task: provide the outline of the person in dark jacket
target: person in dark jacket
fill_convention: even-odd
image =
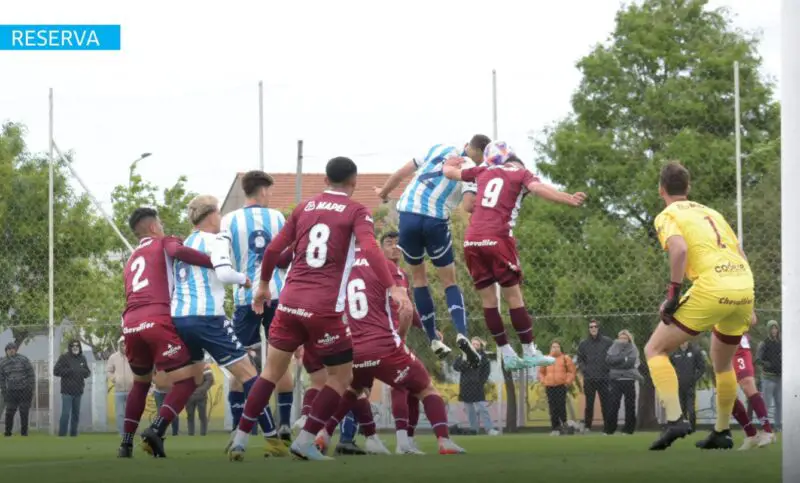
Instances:
[[[208,413],[207,408],[208,396],[208,392],[214,384],[214,376],[210,365],[206,364],[203,376],[203,382],[198,386],[190,397],[185,408],[187,415],[187,424],[188,434],[192,437],[195,433],[195,412],[197,412],[200,422],[200,436],[206,436],[208,428]]]
[[[782,377],[782,344],[781,340],[780,327],[777,321],[771,320],[767,323],[768,333],[768,337],[759,345],[756,356],[756,364],[761,366],[762,371],[761,388],[764,400],[768,410],[774,401],[775,408],[774,417],[774,427],[780,429],[782,424],[782,391],[781,387]]]
[[[610,391],[611,399],[609,406],[607,434],[613,434],[618,428],[618,414],[623,398],[625,402],[625,424],[622,433],[633,434],[636,427],[636,382],[643,379],[638,370],[640,364],[639,351],[634,341],[633,336],[628,330],[623,330],[618,333],[618,338],[612,345],[607,354],[607,362],[609,366]]]
[[[604,425],[604,433],[608,424],[608,404],[610,400],[609,385],[609,369],[606,359],[607,353],[613,343],[612,339],[601,334],[599,322],[591,319],[588,328],[590,336],[579,344],[577,354],[578,366],[584,377],[584,391],[586,402],[584,418],[584,432],[590,432],[594,416],[595,396],[599,396]]]
[[[20,414],[20,433],[23,437],[28,435],[29,413],[34,391],[35,375],[33,367],[27,357],[18,353],[16,344],[12,342],[5,347],[6,357],[0,361],[0,392],[5,402],[5,430],[4,435],[7,437],[12,435],[15,415],[18,409]]]
[[[679,386],[679,397],[683,416],[690,424],[692,432],[696,429],[696,385],[702,378],[706,371],[705,357],[704,353],[695,345],[685,341],[678,349],[670,355],[670,359],[675,369],[678,378]]]
[[[487,406],[485,392],[485,387],[491,372],[490,361],[486,354],[484,341],[478,337],[474,337],[471,342],[473,347],[481,357],[478,367],[472,367],[462,356],[456,359],[453,366],[454,370],[460,372],[459,389],[459,400],[464,403],[467,413],[471,429],[477,433],[480,428],[479,421],[483,423],[484,430],[491,435],[497,435],[498,431],[494,427]]]
[[[54,375],[61,378],[61,384],[62,406],[60,419],[59,432],[60,437],[66,436],[68,431],[70,436],[74,437],[78,434],[81,400],[85,387],[85,380],[91,375],[88,363],[82,352],[81,344],[77,339],[69,342],[68,351],[60,356],[54,368]]]

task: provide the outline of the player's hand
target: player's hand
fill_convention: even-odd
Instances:
[[[383,189],[379,187],[375,186],[373,189],[375,193],[383,202],[384,203],[388,203],[389,200],[388,195],[383,195]]]
[[[412,316],[413,306],[408,296],[408,293],[406,289],[396,285],[390,288],[390,295],[394,302],[398,304],[398,314],[401,320]]]
[[[458,156],[454,156],[449,158],[445,161],[445,165],[448,166],[458,167],[462,166],[465,161],[466,160],[462,157]]]
[[[569,203],[572,206],[576,207],[581,206],[584,202],[587,196],[584,192],[578,192],[571,195],[571,199]]]
[[[757,325],[758,321],[757,313],[754,311],[753,312],[751,315],[751,319],[750,323],[751,327]]]
[[[661,317],[668,316],[672,316],[677,310],[679,306],[680,300],[681,284],[671,282],[667,288],[667,294],[665,299],[660,308]]]
[[[267,283],[259,284],[259,287],[254,294],[254,296],[252,304],[252,308],[255,313],[260,315],[264,312],[264,308],[267,301],[271,299],[271,295]]]
[[[246,280],[243,286],[244,288],[248,289],[252,287],[252,281],[248,278],[250,277],[246,277]]]

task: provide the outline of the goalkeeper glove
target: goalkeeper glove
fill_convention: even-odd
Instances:
[[[680,300],[681,284],[672,282],[668,285],[666,298],[660,308],[661,316],[672,316],[678,309]]]

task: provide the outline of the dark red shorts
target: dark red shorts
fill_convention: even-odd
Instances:
[[[404,344],[400,347],[385,355],[373,354],[355,355],[353,366],[353,378],[352,387],[357,391],[370,388],[376,379],[394,388],[408,391],[415,395],[430,386],[431,382],[430,376],[422,363]]]
[[[301,345],[305,346],[305,352],[312,352],[321,359],[344,352],[352,348],[352,342],[349,328],[342,319],[342,314],[316,314],[305,310],[286,306],[279,304],[274,318],[270,326],[268,339],[270,345],[280,350],[293,353]]]
[[[751,350],[737,350],[737,351],[733,359],[733,367],[738,381],[748,377],[754,377],[754,369]]]
[[[179,336],[170,316],[154,316],[141,321],[135,321],[123,324],[123,333],[126,357],[134,373],[144,375],[152,373],[153,367],[158,371],[171,371],[188,365],[191,361],[190,353],[186,345]]]
[[[325,367],[320,358],[314,351],[313,347],[309,347],[308,345],[304,347],[302,359],[302,363],[305,370],[309,375],[323,369]]]
[[[509,287],[521,284],[522,276],[515,239],[510,237],[501,238],[497,237],[477,237],[464,240],[464,256],[467,267],[476,289],[480,290],[497,283],[502,287]]]

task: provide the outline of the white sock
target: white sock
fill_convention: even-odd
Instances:
[[[233,443],[234,446],[239,446],[246,447],[249,439],[249,434],[237,429],[235,432]]]
[[[301,446],[311,444],[315,439],[315,435],[305,430],[302,430],[296,439],[298,446]]]
[[[536,350],[536,347],[534,343],[531,343],[527,344],[522,344],[523,354],[526,356],[533,356]]]
[[[396,436],[397,446],[400,447],[406,448],[410,447],[410,441],[406,430],[396,430]]]
[[[509,345],[511,344],[507,344],[500,347],[501,352],[503,356],[508,357],[517,357],[517,355],[513,348]]]

